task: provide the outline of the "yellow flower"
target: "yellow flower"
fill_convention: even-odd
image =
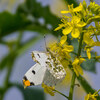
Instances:
[[[89,47],[86,46],[85,48],[87,55],[88,59],[91,59],[91,50],[93,50],[93,48]]]
[[[67,36],[62,36],[60,42],[61,46],[62,45],[66,42],[67,38]]]
[[[80,65],[73,65],[73,69],[77,76],[79,76],[79,74],[83,75],[83,71]]]
[[[72,45],[68,45],[66,41],[67,40],[67,36],[62,36],[60,42],[61,43],[55,43],[50,45],[50,49],[54,52],[57,53],[58,59],[61,58],[70,58],[70,57],[69,53],[73,51],[73,49],[74,49]],[[65,57],[65,55],[66,55],[66,56]]]
[[[72,5],[68,5],[68,9],[70,10],[67,11],[61,11],[62,14],[71,13],[76,12],[80,12],[83,8],[82,4],[80,2],[80,5],[78,7],[74,8],[73,7],[73,3]]]
[[[92,94],[90,93],[85,96],[85,100],[97,100],[96,97],[99,96],[98,93],[100,90],[100,89]]]
[[[90,93],[85,96],[85,100],[97,100],[96,97],[97,96],[99,95],[96,93],[92,94]]]
[[[89,26],[85,32],[84,33],[83,41],[89,46],[93,46],[94,42],[94,41],[93,38],[92,40],[94,31],[96,31],[93,26]]]
[[[84,60],[85,62],[85,59],[83,58],[75,58],[75,59],[72,64],[73,65],[73,69],[77,76],[79,76],[79,74],[83,75],[83,71],[80,65]]]
[[[72,37],[74,38],[78,38],[80,34],[80,28],[86,25],[86,23],[82,21],[81,21],[80,17],[76,16],[73,16],[71,21],[66,23],[68,24],[66,26],[65,24],[65,29],[62,30],[62,33],[65,35],[67,35],[71,32]]]
[[[96,59],[100,59],[100,56],[96,56]]]
[[[63,26],[64,28],[64,24],[59,24],[59,26],[53,31],[56,31],[62,28]]]
[[[90,33],[85,33],[84,36],[84,40],[83,40],[88,46],[92,46],[94,42],[94,41],[89,34]]]
[[[55,92],[54,93],[55,87],[51,87],[46,85],[43,83],[42,84],[43,89],[44,87],[44,92],[51,95],[52,96],[56,95],[54,94]]]
[[[100,42],[98,41],[96,42],[95,43],[94,41],[93,46],[100,46]]]
[[[73,46],[71,45],[65,45],[62,50],[64,52],[72,52],[73,50]]]

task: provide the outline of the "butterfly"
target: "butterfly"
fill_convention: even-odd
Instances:
[[[24,87],[35,85],[39,85],[43,83],[48,86],[55,86],[59,83],[65,78],[66,74],[66,72],[64,68],[60,62],[57,58],[55,54],[48,49],[47,52],[33,51],[32,52],[32,59],[37,63],[29,69],[25,74],[23,78],[23,81]]]

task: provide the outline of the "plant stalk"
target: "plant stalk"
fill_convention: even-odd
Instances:
[[[73,72],[73,76],[72,77],[70,89],[69,96],[69,100],[72,100],[73,98],[73,94],[75,82],[76,76],[75,72]],[[81,54],[82,45],[83,37],[84,33],[82,33],[80,38],[79,47],[78,49],[77,58],[79,58]],[[71,64],[71,66],[72,66],[72,65]]]
[[[72,100],[73,98],[73,94],[75,82],[76,76],[75,72],[73,72],[73,76],[72,77],[70,89],[69,96],[69,100]]]
[[[53,90],[56,92],[68,99],[69,99],[69,97],[62,93],[57,90]]]

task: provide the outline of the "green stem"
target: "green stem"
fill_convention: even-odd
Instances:
[[[91,57],[91,59],[98,59],[96,57]],[[79,57],[82,58],[88,59],[88,57]],[[99,57],[98,60],[99,59],[100,59]]]
[[[5,93],[8,89],[9,87],[9,78],[10,78],[13,66],[16,56],[15,52],[14,52],[13,48],[11,48],[10,53],[9,59],[7,60],[9,60],[8,63],[8,68],[7,73],[4,84],[3,92],[0,99],[3,100]],[[16,49],[19,47],[20,41],[22,37],[22,33],[20,33],[18,39],[18,43],[15,45],[17,45]]]
[[[72,100],[73,98],[73,94],[75,82],[76,76],[75,72],[73,72],[73,76],[72,77],[70,89],[69,96],[69,100]],[[83,37],[84,33],[81,33],[81,35],[79,45],[77,56],[77,58],[79,58],[81,54],[82,45]],[[72,65],[71,64],[71,66],[72,66]]]
[[[3,93],[0,97],[0,100],[3,100],[4,95]]]
[[[12,67],[10,66],[9,65],[8,70],[5,80],[4,85],[6,89],[8,86],[10,76]]]
[[[17,45],[17,49],[18,48],[21,46],[21,42],[23,34],[23,31],[20,31],[19,34],[16,45]]]
[[[62,93],[57,90],[53,90],[56,92],[68,99],[69,97]]]
[[[73,52],[69,52],[76,55],[77,57],[77,53]]]
[[[77,57],[80,57],[81,53],[82,45],[83,37],[84,33],[82,33],[80,39],[79,46],[78,53]]]
[[[9,78],[11,73],[11,67],[9,67],[8,70],[7,74],[5,79],[4,86],[0,99],[1,100],[3,100],[6,90],[7,92],[9,82]]]
[[[69,96],[69,100],[72,100],[73,98],[73,94],[75,81],[76,76],[75,72],[74,72],[72,77],[70,89]]]

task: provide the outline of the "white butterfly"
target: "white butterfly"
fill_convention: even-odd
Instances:
[[[29,69],[26,73],[23,78],[23,83],[25,87],[33,85],[38,85],[42,83],[46,84],[48,86],[56,86],[56,84],[60,83],[65,77],[66,76],[66,72],[65,70],[58,59],[54,55],[49,49],[48,51],[50,52],[44,53],[46,52],[33,51],[32,54],[32,59],[37,63]]]

